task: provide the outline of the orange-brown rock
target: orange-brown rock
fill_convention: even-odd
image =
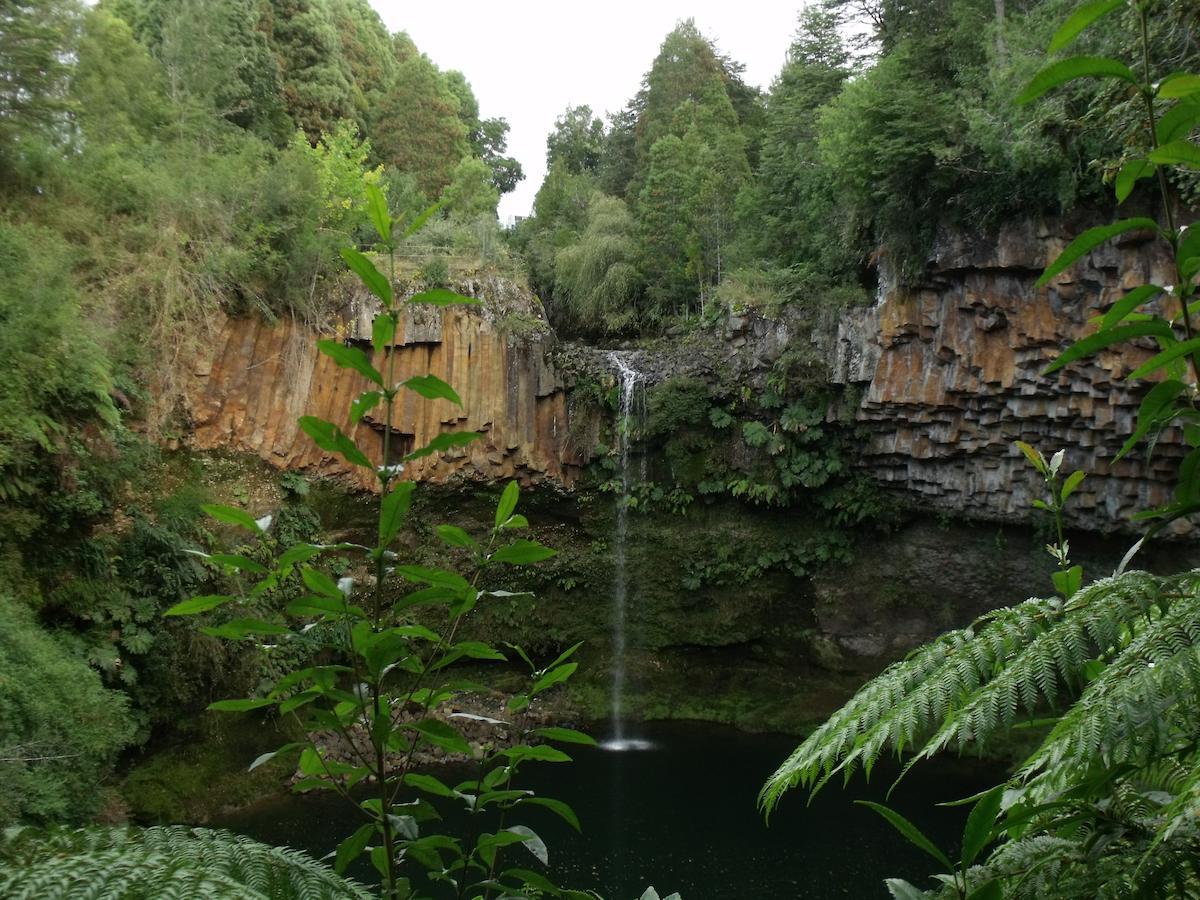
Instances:
[[[827,349],[834,382],[862,389],[853,415],[869,431],[863,461],[875,477],[905,490],[923,506],[992,519],[1023,519],[1043,488],[1012,442],[1025,440],[1047,455],[1064,448],[1069,468],[1085,468],[1089,476],[1071,502],[1074,520],[1081,526],[1104,531],[1127,525],[1131,513],[1168,501],[1181,452],[1177,435],[1168,434],[1148,460],[1144,447],[1117,464],[1111,460],[1135,426],[1138,406],[1149,384],[1125,382],[1122,378],[1147,358],[1149,349],[1121,345],[1046,376],[1042,371],[1066,346],[1089,331],[1088,321],[1140,283],[1170,284],[1168,259],[1141,235],[1100,249],[1041,289],[1034,288],[1038,275],[1068,241],[1067,228],[1026,222],[1007,227],[997,236],[968,241],[960,235],[945,236],[933,252],[926,285],[910,291],[884,290],[875,306],[843,316]]]
[[[434,374],[455,388],[463,403],[460,407],[445,399],[426,400],[408,390],[399,394],[392,424],[392,461],[446,431],[478,431],[484,438],[465,447],[407,462],[404,478],[441,483],[454,477],[517,478],[526,483],[548,478],[569,485],[580,464],[568,447],[564,384],[546,355],[552,339],[538,299],[500,278],[458,284],[458,289],[483,301],[479,306],[407,307],[391,351],[396,383],[416,375]],[[197,449],[225,449],[254,453],[277,467],[348,477],[363,487],[377,487],[374,475],[316,447],[296,422],[301,415],[314,415],[341,426],[376,465],[383,464],[383,405],[378,406],[356,426],[348,426],[350,401],[373,386],[354,370],[340,368],[314,347],[317,337],[338,338],[365,350],[382,373],[388,370],[387,352],[373,353],[370,343],[371,321],[379,306],[356,295],[322,334],[291,319],[269,323],[257,318],[225,318],[191,366],[182,391],[183,412],[190,423],[189,444]]]

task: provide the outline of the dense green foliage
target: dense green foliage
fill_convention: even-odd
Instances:
[[[6,606],[16,603],[14,640],[45,628],[62,659],[51,663],[56,684],[84,664],[126,697],[98,693],[95,707],[112,712],[112,738],[88,770],[96,775],[86,791],[64,774],[64,789],[79,788],[77,809],[35,790],[3,809],[2,819],[85,816],[119,747],[175,724],[221,693],[251,689],[270,667],[269,655],[229,647],[161,616],[163,610],[195,591],[221,589],[224,575],[192,554],[222,537],[201,520],[203,471],[177,471],[154,446],[174,431],[180,363],[226,314],[292,315],[320,321],[342,275],[336,252],[368,232],[365,184],[375,185],[410,215],[442,200],[433,224],[442,242],[405,245],[413,267],[468,266],[501,258],[495,203],[519,179],[519,167],[504,155],[506,123],[482,118],[470,87],[459,73],[439,71],[404,35],[390,35],[366,0],[111,0],[92,6],[64,0],[32,0],[3,6],[0,27],[0,348],[7,367],[0,388],[0,570]],[[45,742],[45,709],[7,720],[5,746]],[[290,500],[281,506],[279,527],[295,541],[315,538],[312,512]]]
[[[133,726],[123,694],[103,687],[99,675],[53,636],[39,629],[31,612],[20,603],[0,593],[0,612],[5,626],[0,632],[0,773],[6,788],[0,796],[0,823],[9,824],[24,820],[47,822],[80,822],[95,814],[102,800],[101,785],[112,767],[117,752],[133,740]]]
[[[938,228],[987,229],[1011,218],[1058,213],[1102,200],[1097,175],[1115,173],[1140,128],[1137,106],[1104,80],[1081,79],[1038,106],[1017,107],[1012,101],[1034,70],[1070,0],[919,0],[907,3],[827,1],[804,9],[784,67],[765,96],[742,83],[739,66],[721,55],[689,20],[668,35],[639,92],[626,109],[603,123],[586,106],[566,110],[547,142],[548,175],[538,194],[533,215],[516,230],[534,281],[560,327],[586,334],[646,332],[722,299],[721,283],[734,282],[739,303],[817,305],[826,298],[873,292],[878,283],[918,283]],[[621,269],[619,290],[608,291],[606,266],[578,264],[594,254],[589,208],[604,194],[625,201],[633,223],[619,232],[637,239],[640,253]],[[1151,51],[1171,69],[1186,68],[1200,58],[1200,14],[1193,3],[1163,3],[1150,28]],[[1081,38],[1081,54],[1120,53],[1130,48],[1127,12],[1101,21]],[[865,35],[865,53],[845,44],[848,33]],[[1178,177],[1191,193],[1193,176]]]

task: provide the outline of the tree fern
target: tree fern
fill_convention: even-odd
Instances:
[[[144,828],[96,828],[48,830],[24,829],[9,833],[0,847],[0,896],[17,900],[48,900],[83,897],[95,900],[222,897],[236,897],[251,900],[355,900],[372,896],[369,892],[298,851],[265,845],[229,832],[181,826]]]
[[[914,752],[919,760],[948,747],[967,748],[1037,713],[1039,709],[1071,698],[1086,684],[1092,663],[1113,654],[1125,635],[1142,630],[1180,590],[1190,590],[1185,608],[1194,609],[1198,573],[1163,580],[1137,571],[1095,583],[1065,602],[1058,598],[1034,599],[986,614],[967,628],[948,633],[885,670],[804,741],[769,779],[759,798],[764,809],[771,810],[786,790],[796,786],[818,789],[839,771],[848,778],[860,764],[869,772],[884,752]]]
[[[836,773],[848,778],[860,765],[867,773],[884,753],[909,756],[908,766],[948,748],[984,747],[991,738],[1021,722],[1066,706],[1046,736],[1011,779],[1005,801],[1007,813],[997,832],[1008,837],[985,864],[972,870],[974,883],[1002,879],[1006,897],[1200,897],[1200,601],[1200,570],[1166,578],[1135,572],[1099,581],[1066,599],[1035,599],[987,614],[967,628],[944,635],[883,672],[799,746],[769,780],[759,798],[769,812],[789,788],[800,785],[815,793]]]

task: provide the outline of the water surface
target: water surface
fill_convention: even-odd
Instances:
[[[679,890],[685,900],[771,900],[789,898],[887,898],[883,877],[901,876],[921,885],[936,864],[910,846],[873,812],[852,802],[860,798],[882,800],[896,770],[882,767],[869,786],[856,779],[848,790],[831,784],[809,805],[799,792],[787,797],[766,826],[754,805],[759,787],[795,745],[795,739],[776,735],[752,735],[700,722],[637,726],[633,737],[650,742],[651,748],[621,752],[577,748],[574,763],[529,765],[521,786],[570,802],[583,821],[583,833],[578,835],[545,810],[531,810],[522,821],[536,830],[549,844],[551,876],[560,885],[596,890],[609,900],[633,900],[651,883],[664,895]],[[273,798],[217,822],[266,842],[289,845],[323,856],[362,822],[357,813],[334,795],[311,795]],[[914,770],[888,800],[946,850],[956,850],[966,811],[936,807],[934,803],[966,797],[996,783],[1002,776],[996,767],[968,760],[949,759]],[[538,868],[533,858],[518,847],[507,864]]]

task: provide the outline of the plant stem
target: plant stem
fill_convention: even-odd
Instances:
[[[380,806],[380,820],[385,850],[385,897],[391,900],[397,896],[396,887],[397,882],[395,840],[391,818],[393,798],[389,792],[385,739],[386,730],[371,727],[371,738],[374,750]],[[393,476],[390,459],[390,444],[395,400],[394,371],[395,359],[393,326],[393,339],[384,350],[387,355],[385,386],[385,425],[382,446],[382,469],[379,519],[382,524],[384,504],[389,492]],[[386,546],[381,542],[377,549],[376,574],[373,601],[372,630],[377,633],[381,626],[383,587],[386,568]],[[382,702],[382,677],[372,678],[371,691],[373,719],[383,715],[391,716],[391,708]],[[389,243],[390,285],[395,286],[395,247]],[[394,301],[383,312],[391,318],[394,327],[397,319]]]
[[[1139,21],[1144,85],[1141,92],[1146,108],[1150,146],[1152,150],[1158,149],[1157,121],[1152,90],[1149,35],[1147,18],[1144,3],[1136,6]],[[1162,166],[1155,165],[1156,178],[1169,234],[1169,240],[1174,258],[1178,237],[1166,174]],[[1186,340],[1191,341],[1194,335],[1184,288],[1184,281],[1176,265],[1176,291],[1180,305],[1180,313]],[[1197,359],[1197,353],[1189,354],[1194,387],[1200,386],[1200,363]]]

